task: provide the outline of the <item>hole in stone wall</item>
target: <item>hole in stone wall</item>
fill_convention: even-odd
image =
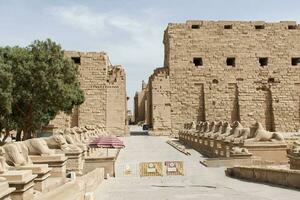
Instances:
[[[273,105],[273,99],[271,90],[266,90],[265,93],[265,104],[266,102],[265,109],[265,122],[266,130],[269,131],[275,131],[275,119]]]
[[[71,57],[71,58],[75,64],[81,64],[81,58],[79,57]]]
[[[294,57],[296,58],[292,58],[291,61],[291,62],[293,66],[298,66],[296,65],[300,64],[300,57]]]
[[[190,28],[195,29],[200,29],[200,25],[197,25],[195,24],[190,26],[192,27]]]
[[[232,94],[233,92],[234,96],[233,105],[231,112],[231,122],[238,121],[240,122],[241,121],[240,114],[239,96],[239,90],[237,84],[234,84],[232,89],[230,89],[230,93]]]
[[[268,78],[268,83],[274,83],[275,81],[275,79],[273,78]]]
[[[266,57],[261,57],[263,58],[259,58],[259,59],[260,66],[264,67],[262,66],[267,66],[268,64],[268,58]]]
[[[198,91],[200,92],[196,94],[199,94],[199,99],[197,119],[198,123],[200,121],[206,121],[205,101],[205,97],[204,84],[199,84],[199,86],[197,86],[197,91]]]
[[[264,29],[266,27],[263,25],[255,25],[255,29],[258,30]]]
[[[218,84],[220,82],[216,79],[213,79],[212,82],[214,84]]]
[[[296,25],[288,25],[288,29],[290,30],[294,30],[298,28],[297,27]]]
[[[195,66],[203,66],[203,63],[202,58],[198,57],[197,58],[193,58],[193,62]]]
[[[224,25],[224,29],[232,29],[232,25]]]
[[[227,58],[226,62],[227,66],[230,66],[235,67],[235,58],[234,57],[231,57]]]

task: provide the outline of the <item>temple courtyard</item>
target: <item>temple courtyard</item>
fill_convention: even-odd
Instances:
[[[95,193],[95,199],[100,200],[117,200],[176,199],[204,199],[241,200],[239,199],[248,200],[287,200],[299,200],[299,191],[290,189],[283,188],[265,184],[255,183],[245,181],[226,177],[224,172],[225,168],[207,168],[199,162],[205,158],[199,153],[191,148],[187,150],[192,154],[188,156],[178,151],[167,143],[168,137],[159,137],[149,136],[144,132],[140,131],[140,134],[137,134],[139,131],[137,127],[131,127],[132,136],[122,138],[126,146],[120,153],[116,162],[116,177],[104,181]],[[163,162],[166,161],[183,161],[184,165],[184,176],[140,177],[139,172],[139,163],[144,162]],[[124,174],[129,168],[131,172],[129,175]]]

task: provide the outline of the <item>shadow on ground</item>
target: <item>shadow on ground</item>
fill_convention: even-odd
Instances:
[[[130,134],[132,136],[148,136],[149,135],[148,131],[131,131]]]

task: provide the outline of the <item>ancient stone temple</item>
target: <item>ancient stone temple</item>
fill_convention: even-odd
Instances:
[[[275,23],[268,23],[261,21],[244,22],[240,21],[188,21],[184,23],[170,23],[164,33],[165,59],[163,68],[157,69],[149,79],[150,96],[153,99],[148,113],[153,130],[163,127],[177,133],[187,122],[194,121],[240,121],[243,125],[248,126],[259,120],[268,131],[294,131],[299,129],[300,119],[300,27],[295,22],[286,21]],[[154,99],[160,95],[160,101]],[[159,106],[164,108],[157,110]]]
[[[148,116],[147,111],[148,105],[147,107],[148,97],[148,86],[143,80],[142,85],[142,89],[140,92],[136,92],[134,99],[134,113],[135,123],[138,123],[143,121],[146,122],[146,116]]]
[[[103,52],[98,53],[96,52],[83,52],[65,51],[65,56],[70,57],[79,68],[79,80],[85,95],[85,102],[74,110],[71,116],[66,116],[64,113],[59,115],[50,123],[60,128],[91,125],[99,125],[103,127],[117,135],[124,135],[127,131],[127,123],[126,119],[127,111],[126,78],[125,70],[120,66],[113,66],[111,65],[107,54]]]

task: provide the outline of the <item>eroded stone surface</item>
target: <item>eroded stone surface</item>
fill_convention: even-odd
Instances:
[[[85,102],[81,105],[73,110],[73,113],[70,117],[64,114],[59,115],[50,123],[60,128],[65,128],[78,126],[83,127],[87,125],[101,125],[108,131],[112,131],[116,135],[123,135],[128,134],[127,119],[127,106],[126,83],[126,74],[124,69],[120,66],[112,66],[109,61],[108,55],[103,52],[85,52],[65,51],[65,56],[73,59],[77,59],[77,64],[79,68],[79,79],[80,85],[84,92],[85,98]]]
[[[149,79],[148,83],[139,94],[144,93],[142,100],[136,101],[145,106],[137,111],[138,116],[144,115],[143,119],[155,130],[163,128],[165,132],[177,134],[184,124],[191,121],[240,121],[244,126],[248,127],[256,121],[262,122],[268,131],[297,131],[299,127],[299,69],[299,64],[291,61],[299,56],[300,45],[299,41],[300,37],[299,28],[290,31],[287,26],[297,26],[296,22],[288,22],[270,23],[259,21],[212,21],[192,20],[185,23],[170,23],[164,33],[165,58],[163,68],[157,68]],[[257,25],[263,29],[256,29]]]

